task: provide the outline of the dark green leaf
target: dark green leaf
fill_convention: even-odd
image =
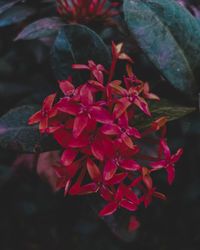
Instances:
[[[18,2],[22,1],[20,0],[3,0],[1,1],[0,2],[0,14],[2,14],[2,13],[10,8]]]
[[[52,55],[52,66],[57,80],[62,80],[66,79],[70,75],[74,76],[77,80],[77,71],[73,70],[72,72],[72,64],[78,63],[79,64],[87,64],[88,60],[93,60],[97,63],[103,64],[104,66],[108,66],[110,59],[110,55],[108,50],[106,46],[100,37],[93,31],[85,26],[81,25],[67,25],[61,29],[57,37],[53,47],[51,55]]]
[[[175,120],[180,118],[195,111],[195,109],[194,107],[190,107],[180,106],[168,100],[162,99],[161,101],[157,102],[152,102],[150,105],[150,109],[152,116],[149,118],[146,116],[142,114],[137,114],[135,117],[134,125],[139,128],[145,128],[151,125],[152,122],[161,117],[165,116],[169,122],[170,121]]]
[[[27,40],[36,39],[52,35],[55,35],[61,27],[62,25],[63,27],[64,23],[62,23],[60,18],[54,17],[50,17],[52,18],[44,18],[36,21],[25,27],[18,35],[15,40],[22,40],[20,39]]]
[[[2,27],[10,25],[17,23],[19,23],[24,20],[33,15],[35,11],[32,8],[23,6],[14,6],[14,7],[9,9],[0,15],[0,27]]]
[[[0,118],[0,145],[2,148],[6,148],[17,151],[22,152],[43,152],[57,149],[58,146],[51,137],[48,137],[44,135],[40,135],[39,131],[37,126],[29,126],[28,121],[29,117],[39,109],[37,106],[22,106],[11,110],[6,114]]]
[[[196,112],[188,116],[183,119],[182,118],[181,125],[182,131],[184,135],[194,135],[199,136],[200,134],[200,116],[199,112]]]
[[[174,87],[189,94],[193,93],[196,88],[195,84],[199,76],[200,58],[200,27],[199,23],[188,11],[173,0],[162,1],[160,0],[125,0],[124,9],[125,18],[132,34],[133,34],[139,45],[155,65]]]

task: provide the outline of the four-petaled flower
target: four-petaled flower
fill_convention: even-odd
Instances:
[[[37,112],[29,118],[28,124],[30,125],[34,124],[39,123],[39,128],[41,133],[43,133],[47,132],[49,125],[49,119],[55,116],[57,112],[57,109],[53,108],[53,104],[56,97],[56,94],[52,94],[48,96],[44,99],[43,105],[41,110]]]
[[[69,101],[65,98],[60,101],[57,105],[58,110],[69,114],[72,115],[76,116],[74,121],[73,130],[73,134],[76,139],[83,131],[87,126],[89,122],[89,120],[93,120],[104,124],[107,124],[112,122],[112,118],[107,110],[103,108],[100,104],[94,102],[93,96],[91,90],[85,85],[81,88],[80,93],[80,102]]]
[[[180,158],[183,152],[183,149],[178,149],[178,150],[175,154],[171,155],[170,149],[166,143],[165,139],[162,139],[160,142],[160,146],[164,154],[164,156],[165,158],[158,161],[154,162],[151,163],[151,167],[155,170],[161,169],[162,168],[166,169],[168,177],[168,183],[171,184],[173,183],[175,175],[175,170],[174,165]]]

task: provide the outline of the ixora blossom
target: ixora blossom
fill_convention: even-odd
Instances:
[[[175,170],[174,165],[179,159],[183,150],[179,149],[175,154],[171,154],[165,138],[167,121],[165,117],[161,117],[152,122],[149,128],[141,130],[134,126],[138,113],[143,114],[148,119],[151,115],[148,102],[153,101],[159,101],[159,99],[155,94],[151,93],[148,83],[139,80],[132,71],[132,61],[130,57],[122,52],[122,44],[116,45],[112,42],[112,62],[109,69],[105,69],[103,65],[97,64],[91,60],[86,65],[76,64],[71,67],[75,70],[85,70],[89,72],[90,77],[77,87],[73,83],[70,77],[66,80],[58,82],[64,96],[57,98],[55,94],[51,94],[44,100],[42,109],[32,116],[29,120],[29,125],[39,123],[39,128],[41,133],[52,134],[62,148],[60,160],[57,165],[53,167],[58,178],[57,186],[64,189],[65,195],[84,195],[94,193],[98,193],[106,203],[98,215],[103,216],[110,215],[122,208],[134,213],[143,204],[146,208],[151,202],[153,197],[165,200],[165,195],[157,191],[157,187],[155,187],[152,173],[160,171],[166,170],[168,183],[172,185],[175,175]],[[125,63],[126,74],[120,79],[115,79],[115,73],[117,62],[122,59]],[[156,156],[149,155],[144,153],[143,146],[146,141],[152,141],[156,152]],[[137,222],[134,215],[131,215],[129,228],[133,230],[139,226],[139,222]]]
[[[57,10],[60,15],[65,18],[70,22],[75,23],[80,23],[84,24],[98,22],[107,22],[111,19],[110,18],[119,14],[119,13],[115,8],[120,4],[117,2],[111,2],[111,3],[107,0],[58,0],[56,1],[57,5]]]

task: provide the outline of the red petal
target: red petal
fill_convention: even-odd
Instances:
[[[37,112],[30,117],[28,121],[28,124],[31,125],[37,123],[41,120],[42,114],[41,116],[41,111],[39,111]]]
[[[133,61],[128,55],[124,53],[120,53],[119,57],[117,57],[121,60],[125,60],[131,63],[132,65]]]
[[[112,177],[113,178],[107,181],[106,182],[107,185],[113,185],[121,183],[127,176],[127,173],[118,173],[120,174],[116,174]]]
[[[167,175],[168,183],[171,185],[173,183],[175,176],[175,168],[172,166],[170,166],[166,168],[167,173],[168,177]]]
[[[80,187],[77,194],[80,195],[84,195],[93,193],[97,192],[99,188],[97,184],[95,183],[90,183],[83,186],[80,186]]]
[[[105,165],[103,173],[103,177],[106,181],[111,179],[114,175],[117,170],[117,166],[111,161],[113,160],[108,160]]]
[[[106,124],[112,123],[112,118],[109,112],[103,108],[102,107],[94,106],[93,106],[90,111],[90,113],[96,121],[101,123]]]
[[[141,134],[140,133],[136,128],[131,127],[130,126],[127,130],[128,135],[133,136],[136,138],[140,139],[141,138]]]
[[[121,97],[120,102],[117,103],[114,108],[113,113],[113,114],[116,119],[120,117],[127,109],[131,104],[127,99],[128,98],[122,98]]]
[[[111,202],[107,204],[99,213],[100,216],[105,216],[113,214],[117,209],[118,208],[118,204],[115,202]]]
[[[119,129],[118,125],[114,124],[106,124],[101,127],[101,131],[103,134],[110,135],[118,135],[120,133],[120,129]]]
[[[80,106],[76,103],[68,100],[67,98],[64,98],[60,100],[56,105],[57,109],[61,111],[72,115],[76,115],[78,114],[80,110]]]
[[[68,143],[68,146],[72,148],[79,148],[86,147],[89,143],[89,138],[87,134],[82,134],[77,138],[75,138],[71,136],[71,137]]]
[[[153,181],[152,183],[152,178],[151,178],[149,170],[147,168],[143,167],[142,170],[143,181],[147,188],[147,189],[151,190],[152,189]]]
[[[96,159],[100,160],[101,161],[105,160],[104,159],[104,154],[102,145],[96,140],[91,144],[91,149],[92,153]]]
[[[136,171],[140,169],[141,169],[141,167],[136,161],[129,159],[128,160],[124,160],[121,162],[121,166],[123,169]]]
[[[39,127],[40,132],[43,133],[45,132],[48,127],[48,117],[43,117],[40,122]]]
[[[70,165],[66,167],[66,170],[68,174],[71,178],[74,177],[81,166],[81,164],[80,160],[78,160],[74,162]]]
[[[90,159],[88,157],[87,164],[87,169],[90,176],[93,181],[99,181],[101,178],[101,173],[99,169],[95,163]]]
[[[124,143],[130,148],[132,148],[130,149],[134,148],[134,145],[130,137],[125,133],[123,133],[122,135],[121,133],[121,138]]]
[[[137,205],[139,204],[139,200],[137,196],[129,187],[125,187],[124,190],[124,196],[133,203]]]
[[[124,193],[124,185],[121,183],[119,186],[115,195],[115,200],[119,202],[120,201],[122,200]]]
[[[160,129],[161,128],[166,125],[167,121],[167,118],[165,117],[160,117],[160,118],[154,121],[154,123],[153,121],[151,125],[152,129],[156,130],[156,131]]]
[[[60,88],[62,91],[64,95],[68,95],[70,91],[71,92],[75,90],[73,89],[75,89],[73,85],[70,81],[66,80],[62,81],[59,81],[59,84]]]
[[[92,86],[97,88],[101,90],[105,89],[104,88],[104,86],[100,83],[97,81],[93,80],[89,80],[88,83],[92,85]]]
[[[87,85],[86,83],[85,86],[84,84],[82,88],[81,86],[80,97],[81,97],[81,101],[84,105],[88,106],[93,104],[93,97],[92,93],[90,89]]]
[[[137,205],[133,203],[126,200],[122,200],[120,203],[120,206],[130,211],[136,211],[137,209]]]
[[[68,166],[73,162],[76,157],[77,153],[77,151],[70,149],[68,149],[64,151],[61,157],[61,161],[63,165]]]
[[[56,94],[55,92],[54,94],[52,94],[46,97],[44,100],[42,109],[49,110],[52,108],[54,100],[55,100]]]
[[[182,148],[180,149],[173,155],[172,154],[171,161],[173,164],[177,162],[179,160],[183,153],[183,149]]]
[[[67,148],[69,143],[69,141],[71,137],[70,133],[66,130],[64,129],[60,129],[58,130],[53,134],[55,139],[56,139],[56,140],[62,147]]]
[[[143,112],[149,116],[151,116],[151,114],[149,110],[148,104],[147,103],[143,98],[138,96],[134,101],[134,104],[140,108]]]
[[[166,163],[166,161],[164,160],[160,160],[162,161],[152,162],[150,165],[151,167],[156,170],[156,169],[160,169],[164,167],[165,167]]]
[[[73,136],[76,138],[80,136],[80,135],[86,127],[88,123],[88,116],[84,115],[86,114],[80,114],[82,115],[78,115],[74,120],[73,131]]]
[[[90,68],[86,65],[80,64],[73,64],[72,67],[74,69],[88,69]]]
[[[98,82],[103,83],[103,73],[101,71],[97,70],[93,70],[92,72],[94,76],[97,80]]]
[[[154,192],[153,195],[154,196],[159,199],[164,200],[168,199],[167,198],[165,195],[165,194],[158,192]]]
[[[160,143],[161,146],[164,152],[166,158],[168,161],[171,157],[170,149],[169,148],[165,140],[163,138]]]
[[[118,122],[121,128],[122,127],[127,128],[128,126],[128,116],[127,112],[125,112],[119,117]]]
[[[107,201],[111,201],[113,198],[113,194],[109,189],[102,185],[99,190],[100,195],[103,199]]]

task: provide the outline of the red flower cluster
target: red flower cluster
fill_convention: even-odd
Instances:
[[[120,14],[119,13],[115,8],[120,4],[116,2],[114,2],[110,3],[109,1],[105,0],[57,0],[57,9],[59,14],[64,17],[69,21],[75,23],[81,23],[83,24],[90,23],[98,21],[104,21],[104,22],[110,19],[110,17]]]
[[[39,123],[39,128],[42,133],[53,134],[54,138],[61,146],[63,150],[58,166],[54,166],[56,174],[59,179],[58,184],[58,188],[64,188],[65,194],[76,195],[82,195],[92,193],[97,193],[108,203],[100,212],[101,216],[109,215],[115,212],[119,208],[124,208],[130,211],[136,211],[141,204],[148,206],[154,196],[164,200],[166,195],[157,192],[152,179],[152,173],[161,169],[165,169],[167,173],[169,185],[173,182],[175,173],[174,169],[174,165],[179,159],[182,153],[182,149],[180,149],[172,156],[166,142],[165,135],[165,130],[166,118],[162,117],[153,122],[150,128],[140,131],[134,127],[135,115],[139,112],[143,112],[145,117],[151,116],[147,100],[160,100],[157,96],[150,92],[148,84],[138,79],[133,72],[131,67],[132,61],[128,55],[122,52],[122,44],[115,45],[113,42],[112,47],[112,63],[109,70],[105,69],[103,66],[92,61],[88,61],[88,65],[73,65],[74,70],[87,70],[90,74],[90,78],[80,86],[76,87],[73,84],[71,78],[64,81],[59,81],[59,86],[64,96],[55,103],[56,94],[49,95],[44,101],[42,109],[32,116],[29,120],[29,124]],[[126,73],[120,81],[113,78],[118,60],[124,60],[126,63]],[[149,155],[143,151],[143,146],[146,141],[151,141],[156,150],[156,156]],[[132,228],[139,224],[134,221],[132,215]],[[158,134],[155,138],[155,133]]]

